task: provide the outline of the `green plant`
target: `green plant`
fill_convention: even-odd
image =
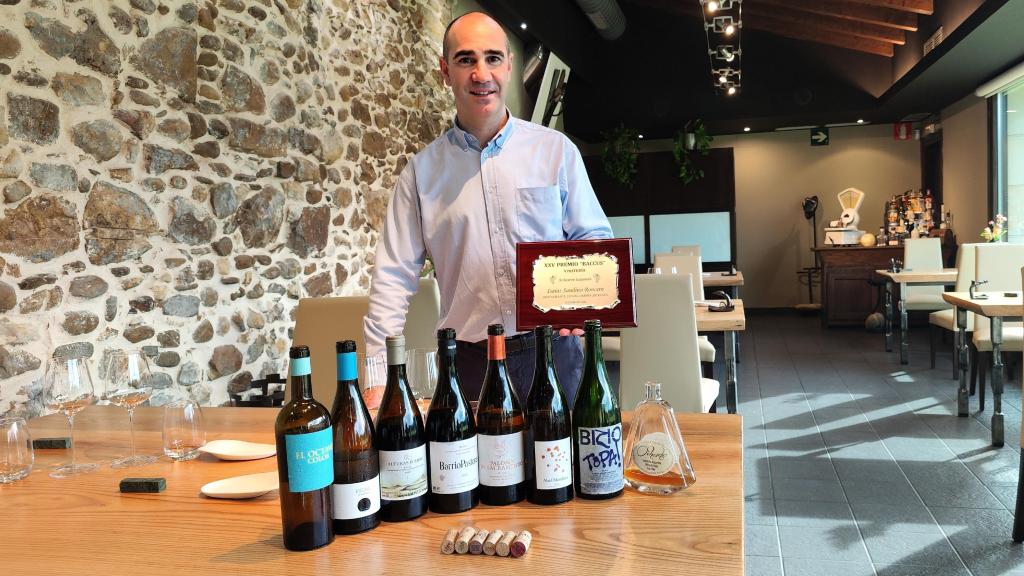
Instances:
[[[638,145],[639,131],[619,125],[619,127],[601,134],[605,139],[602,155],[603,166],[606,174],[621,185],[631,187],[637,171]]]
[[[687,185],[704,176],[704,171],[696,166],[693,159],[695,152],[706,157],[709,153],[710,147],[713,137],[709,135],[702,120],[699,119],[688,123],[677,133],[673,143],[673,154],[679,168],[679,178]]]

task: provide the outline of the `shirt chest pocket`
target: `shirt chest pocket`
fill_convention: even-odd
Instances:
[[[562,222],[562,208],[560,190],[557,184],[551,184],[541,181],[522,179],[517,182],[516,194],[517,208],[517,222],[519,234],[522,241],[540,241],[559,240],[563,239]]]

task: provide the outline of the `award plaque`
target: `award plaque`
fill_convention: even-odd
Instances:
[[[631,238],[614,239],[517,243],[517,331],[529,330],[538,326],[549,324],[556,328],[580,328],[585,320],[600,319],[604,328],[636,327]]]

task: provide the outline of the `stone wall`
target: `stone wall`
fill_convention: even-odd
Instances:
[[[40,413],[42,371],[51,354],[92,356],[94,380],[100,381],[103,354],[112,349],[141,347],[151,356],[157,389],[154,405],[189,391],[207,404],[225,404],[229,390],[246,390],[251,379],[285,369],[293,311],[299,298],[366,292],[377,234],[394,181],[409,157],[446,128],[454,106],[436,68],[441,36],[450,13],[445,0],[0,0],[0,333],[0,412]]]

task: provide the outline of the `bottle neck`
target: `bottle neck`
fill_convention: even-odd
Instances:
[[[290,372],[292,395],[292,400],[307,399],[312,399],[312,386],[310,358],[305,358],[294,358],[290,359]]]
[[[545,334],[538,338],[536,345],[536,361],[535,374],[539,375],[545,373],[553,367],[552,344],[552,339],[550,334]]]
[[[438,344],[439,379],[446,381],[453,381],[456,373],[456,344],[454,340],[446,341],[441,339]]]
[[[503,362],[506,360],[505,341],[505,337],[502,335],[488,335],[488,361],[499,361]]]
[[[599,328],[595,329],[588,329],[585,334],[585,353],[586,363],[585,368],[588,370],[604,364],[603,355],[601,330]]]
[[[337,376],[339,389],[344,388],[358,390],[359,388],[357,364],[357,356],[355,352],[344,352],[337,355]]]

